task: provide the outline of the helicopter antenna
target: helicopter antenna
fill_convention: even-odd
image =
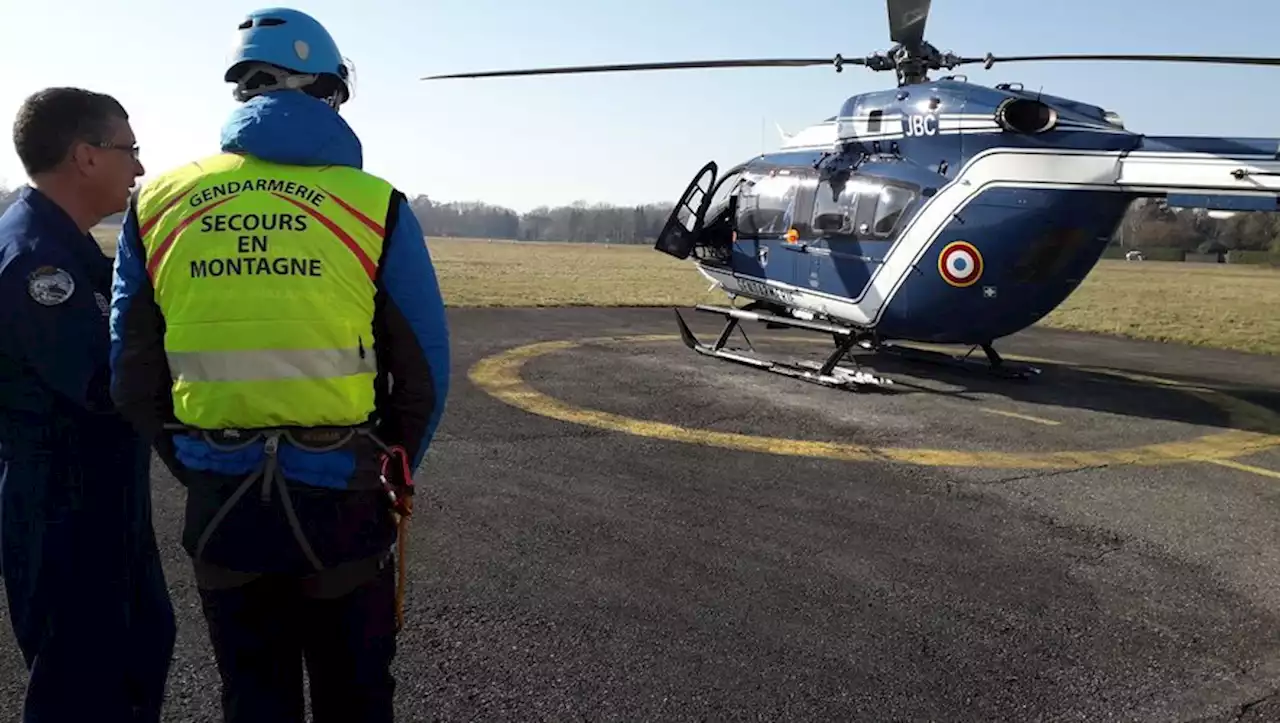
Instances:
[[[884,53],[876,52],[860,57],[839,54],[826,58],[753,59],[682,61],[559,67],[472,72],[425,76],[424,80],[612,72],[675,69],[832,66],[840,73],[845,65],[863,66],[872,71],[894,71],[899,86],[928,82],[928,71],[954,68],[961,65],[980,64],[987,70],[998,62],[1086,60],[1091,61],[1139,61],[1212,63],[1242,65],[1280,66],[1280,57],[1217,56],[1150,54],[1073,54],[1010,56],[1001,57],[988,53],[980,57],[966,57],[940,51],[923,38],[931,6],[931,0],[885,0],[889,27],[889,39],[894,45]]]

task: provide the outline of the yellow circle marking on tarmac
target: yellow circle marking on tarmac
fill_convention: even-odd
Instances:
[[[795,439],[715,431],[635,418],[573,405],[533,389],[520,375],[524,364],[537,357],[568,350],[587,344],[653,342],[679,340],[677,335],[637,335],[540,342],[512,348],[481,360],[471,367],[468,378],[486,393],[510,405],[530,413],[580,425],[649,438],[776,455],[810,457],[849,461],[887,461],[928,466],[1021,469],[1063,469],[1109,465],[1154,465],[1225,460],[1280,446],[1280,434],[1233,429],[1188,440],[1106,450],[1030,452],[973,451],[915,448],[873,447],[848,443]],[[1280,416],[1258,405],[1212,390],[1157,377],[1041,359],[1005,355],[1009,359],[1061,365],[1146,383],[1155,383],[1199,396],[1225,411],[1236,424],[1253,429],[1280,430]]]

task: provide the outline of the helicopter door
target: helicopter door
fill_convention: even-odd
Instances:
[[[655,243],[655,249],[682,260],[687,258],[692,251],[701,232],[704,221],[704,215],[711,198],[711,191],[715,183],[718,167],[715,161],[706,164],[693,179],[676,205],[662,229]]]
[[[797,222],[797,214],[806,214],[805,207],[809,202],[806,188],[809,174],[804,168],[778,168],[767,170],[753,170],[745,172],[738,191],[734,223],[735,237],[731,265],[735,274],[757,280],[746,283],[755,284],[766,280],[788,285],[794,285],[799,247],[788,242],[788,232],[794,228],[800,234],[805,230]],[[758,293],[769,294],[767,286],[754,287]]]

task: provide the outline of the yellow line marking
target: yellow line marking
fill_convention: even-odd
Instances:
[[[1280,472],[1224,459],[1207,459],[1206,462],[1241,471],[1278,479],[1280,479]]]
[[[1061,422],[1013,412],[984,407],[979,410],[988,413],[1022,420],[1049,426],[1059,426]]]
[[[638,335],[540,342],[509,349],[478,361],[469,371],[470,382],[497,399],[529,413],[576,424],[643,437],[777,455],[811,457],[848,461],[888,461],[927,466],[1000,468],[1005,469],[1059,469],[1111,465],[1158,465],[1195,462],[1214,462],[1247,455],[1280,446],[1280,415],[1241,399],[1214,392],[1209,393],[1167,380],[1159,381],[1203,398],[1227,412],[1235,424],[1254,431],[1235,429],[1186,440],[1107,450],[1068,450],[1044,452],[966,451],[935,449],[876,447],[847,443],[805,440],[713,431],[636,418],[572,405],[537,391],[524,381],[520,372],[527,362],[543,355],[570,350],[588,344],[634,343],[679,340],[677,335]],[[1057,364],[1128,379],[1156,379],[1118,371],[1022,357],[1029,361]]]

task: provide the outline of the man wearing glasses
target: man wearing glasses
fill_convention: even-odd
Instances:
[[[152,528],[149,480],[150,447],[115,410],[111,400],[108,320],[113,264],[96,243],[89,230],[108,216],[126,210],[134,181],[144,173],[126,111],[110,96],[74,88],[50,88],[34,94],[23,103],[13,125],[13,144],[31,182],[0,219],[0,562],[12,627],[29,672],[22,720],[158,721],[175,634],[174,616]]]

